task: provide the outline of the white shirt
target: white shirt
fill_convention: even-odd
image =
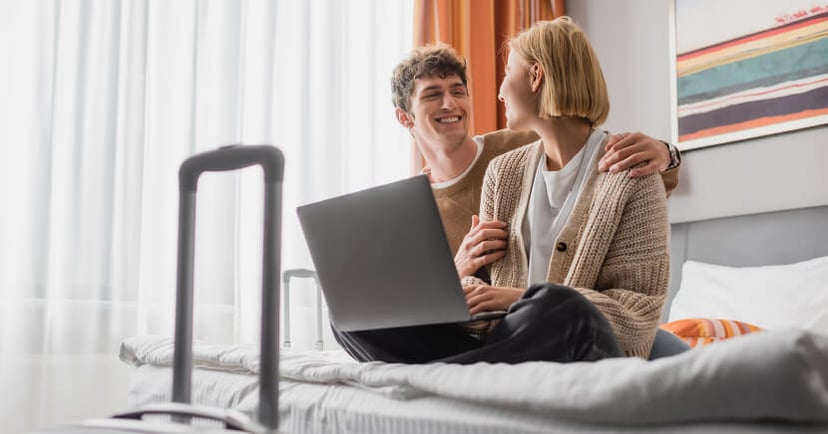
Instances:
[[[535,176],[522,231],[529,264],[527,285],[546,281],[550,259],[558,237],[574,206],[581,191],[590,168],[594,168],[601,144],[606,134],[604,130],[593,130],[582,149],[559,171],[546,171],[546,154],[542,153]]]
[[[445,181],[431,184],[432,188],[446,188],[457,183],[458,182],[471,171],[482,154],[484,147],[484,141],[483,136],[474,136],[472,139],[477,146],[477,153],[475,157],[463,173],[452,179]],[[420,174],[422,174],[427,172],[425,168]]]

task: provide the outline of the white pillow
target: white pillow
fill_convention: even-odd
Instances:
[[[692,261],[685,262],[682,269],[682,280],[678,291],[671,305],[669,316],[670,321],[688,318],[710,318],[740,320],[766,329],[803,328],[828,333],[828,256],[788,265],[749,267],[733,267],[708,264]]]

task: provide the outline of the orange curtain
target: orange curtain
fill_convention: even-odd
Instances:
[[[470,129],[472,134],[484,133],[505,127],[505,116],[502,105],[497,102],[498,87],[504,75],[503,49],[505,41],[537,21],[553,19],[564,14],[564,0],[415,0],[414,27],[414,45],[418,46],[442,42],[451,45],[468,62],[469,87],[473,109]]]

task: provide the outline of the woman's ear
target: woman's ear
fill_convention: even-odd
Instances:
[[[530,67],[530,87],[533,92],[537,92],[539,90],[542,83],[544,74],[543,69],[539,63],[533,63]]]

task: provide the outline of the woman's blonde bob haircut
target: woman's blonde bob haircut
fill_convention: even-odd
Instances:
[[[608,93],[604,77],[596,55],[583,30],[568,17],[564,16],[551,21],[541,21],[512,39],[509,43],[509,48],[530,64],[537,64],[542,68],[544,75],[541,91],[539,114],[541,118],[546,119],[557,117],[577,117],[587,119],[593,127],[600,125],[607,119],[610,107]]]

